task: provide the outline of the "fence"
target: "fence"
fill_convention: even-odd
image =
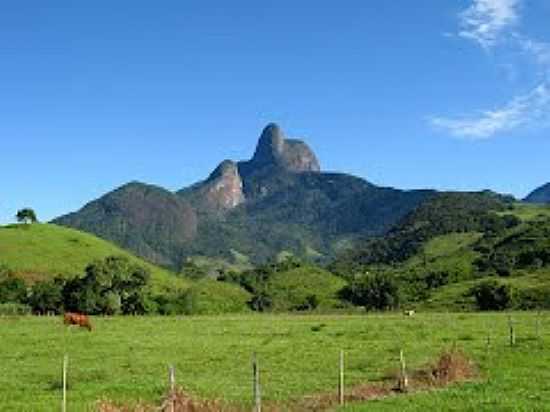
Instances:
[[[490,368],[502,352],[525,346],[542,347],[546,341],[545,328],[548,319],[544,312],[525,314],[461,314],[417,315],[410,318],[399,316],[330,317],[285,319],[284,327],[266,322],[262,330],[239,330],[237,342],[232,338],[224,342],[227,330],[208,330],[208,319],[163,319],[160,327],[151,325],[148,319],[97,319],[99,326],[95,333],[77,329],[64,329],[67,337],[66,356],[62,354],[55,361],[59,370],[62,365],[56,396],[63,412],[81,411],[82,392],[86,392],[87,386],[102,382],[102,388],[129,388],[133,385],[152,388],[159,398],[180,388],[208,399],[216,399],[222,404],[258,411],[272,411],[275,405],[296,406],[324,404],[334,406],[383,394],[385,390],[405,392],[411,387],[416,390],[416,372],[429,363],[434,363],[439,352],[454,347],[463,349],[474,361]],[[105,359],[81,343],[107,340],[114,346],[125,331],[107,338],[105,333],[114,331],[127,322],[138,328],[142,342],[130,342],[124,351],[105,352]],[[179,322],[191,323],[193,336],[171,335],[179,326]],[[176,325],[155,337],[149,335],[169,324]],[[54,322],[61,328],[59,318],[41,318],[46,322]],[[145,357],[161,360],[154,367]],[[174,398],[173,408],[162,411],[179,412]],[[203,323],[207,338],[198,335]],[[358,388],[367,389],[373,393],[359,393]],[[196,345],[185,341],[196,339]],[[223,347],[227,350],[223,353],[216,352]],[[223,345],[213,344],[223,341]]]

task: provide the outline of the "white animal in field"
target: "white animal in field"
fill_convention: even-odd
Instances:
[[[408,310],[404,312],[404,315],[410,317],[411,317],[415,315],[415,311],[413,310]]]

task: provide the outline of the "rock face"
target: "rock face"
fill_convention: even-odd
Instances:
[[[316,156],[306,143],[298,140],[288,139],[287,140],[282,130],[277,124],[271,123],[263,130],[253,157],[249,162],[241,162],[239,167],[243,174],[249,174],[265,167],[279,167],[291,172],[320,172],[320,165]]]
[[[320,172],[320,167],[317,158],[311,149],[302,141],[286,139],[285,135],[278,125],[271,123],[263,131],[259,139],[254,155],[251,160],[238,162],[227,160],[223,161],[210,175],[206,180],[179,192],[180,195],[186,198],[197,208],[204,212],[213,212],[217,214],[223,214],[258,196],[264,196],[273,190],[267,185],[258,184],[256,176],[260,175],[264,178],[276,176],[287,173]]]
[[[524,200],[526,202],[531,203],[546,204],[550,204],[550,183],[548,183],[538,188],[528,195]]]
[[[231,209],[236,207],[245,201],[245,197],[243,191],[243,182],[239,174],[238,168],[236,163],[229,160],[225,160],[215,169],[206,181],[201,190],[206,198],[207,203],[214,209],[223,210]]]

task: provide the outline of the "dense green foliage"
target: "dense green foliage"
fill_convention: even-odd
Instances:
[[[0,267],[0,304],[7,303],[22,303],[26,300],[27,290],[25,282],[21,279],[17,277],[6,267]]]
[[[94,262],[87,267],[83,277],[76,277],[66,281],[62,291],[65,310],[91,314],[104,314],[108,315],[127,314],[146,314],[149,310],[145,290],[150,278],[150,273],[145,269],[137,265],[131,264],[127,259],[119,257],[109,257],[103,261]]]
[[[366,272],[384,274],[396,280],[402,305],[434,310],[478,310],[484,303],[476,301],[472,289],[489,277],[498,276],[500,282],[514,291],[513,298],[506,306],[519,309],[548,308],[546,300],[550,293],[550,266],[548,256],[550,244],[550,207],[512,203],[488,193],[475,194],[446,194],[425,203],[409,215],[386,237],[368,242],[338,259],[330,266],[333,271],[351,282],[359,275]],[[492,309],[504,309],[498,305]]]
[[[302,311],[320,309],[332,309],[341,307],[342,303],[338,299],[338,294],[345,285],[344,281],[323,269],[303,262],[295,258],[290,257],[279,262],[274,262],[240,273],[229,273],[222,276],[220,280],[238,284],[251,294],[251,298],[248,303],[252,309],[260,312],[269,311]]]
[[[480,193],[444,193],[436,195],[403,218],[401,222],[384,237],[376,239],[368,240],[358,247],[345,253],[331,265],[333,270],[344,275],[358,271],[363,266],[375,264],[392,264],[403,262],[420,252],[425,243],[437,236],[451,233],[482,232],[494,234],[519,224],[519,219],[511,215],[500,216],[493,212],[506,210],[508,199],[486,192]]]
[[[373,275],[369,274],[357,277],[346,287],[340,293],[343,299],[347,300],[355,305],[364,307],[367,310],[389,310],[399,308],[400,295],[399,288],[395,280],[386,274],[382,273],[378,273]]]
[[[491,279],[482,282],[473,287],[470,291],[474,297],[478,308],[481,310],[491,310],[495,311],[507,309],[512,306],[512,291],[510,286]]]
[[[502,276],[509,276],[516,269],[538,269],[542,267],[550,265],[550,217],[542,216],[525,223],[518,231],[511,231],[503,236],[495,236],[491,233],[486,233],[476,246],[476,250],[482,255],[475,263],[481,271],[493,271]]]

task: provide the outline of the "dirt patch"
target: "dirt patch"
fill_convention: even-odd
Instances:
[[[213,400],[201,400],[194,398],[184,391],[177,389],[165,397],[160,406],[156,406],[143,404],[131,407],[123,405],[118,405],[108,401],[102,401],[98,403],[98,412],[239,412],[244,409],[237,409],[229,405],[225,405],[220,402]]]
[[[366,384],[360,384],[348,389],[344,397],[345,403],[353,403],[385,398],[391,396],[401,396],[405,393],[412,393],[441,388],[453,384],[475,379],[478,375],[477,369],[473,362],[461,351],[457,350],[444,351],[434,363],[410,372],[408,378],[408,385],[406,390],[398,383],[403,381],[400,371],[389,375],[386,381]],[[179,389],[165,397],[160,406],[144,405],[139,405],[131,407],[104,401],[98,403],[98,412],[241,412],[251,410],[240,405],[231,405],[220,401],[210,400],[199,400]],[[308,411],[312,412],[329,410],[339,404],[339,396],[335,393],[322,393],[316,395],[308,396],[296,401],[292,401],[282,404],[267,403],[261,407],[264,412],[299,412]]]

